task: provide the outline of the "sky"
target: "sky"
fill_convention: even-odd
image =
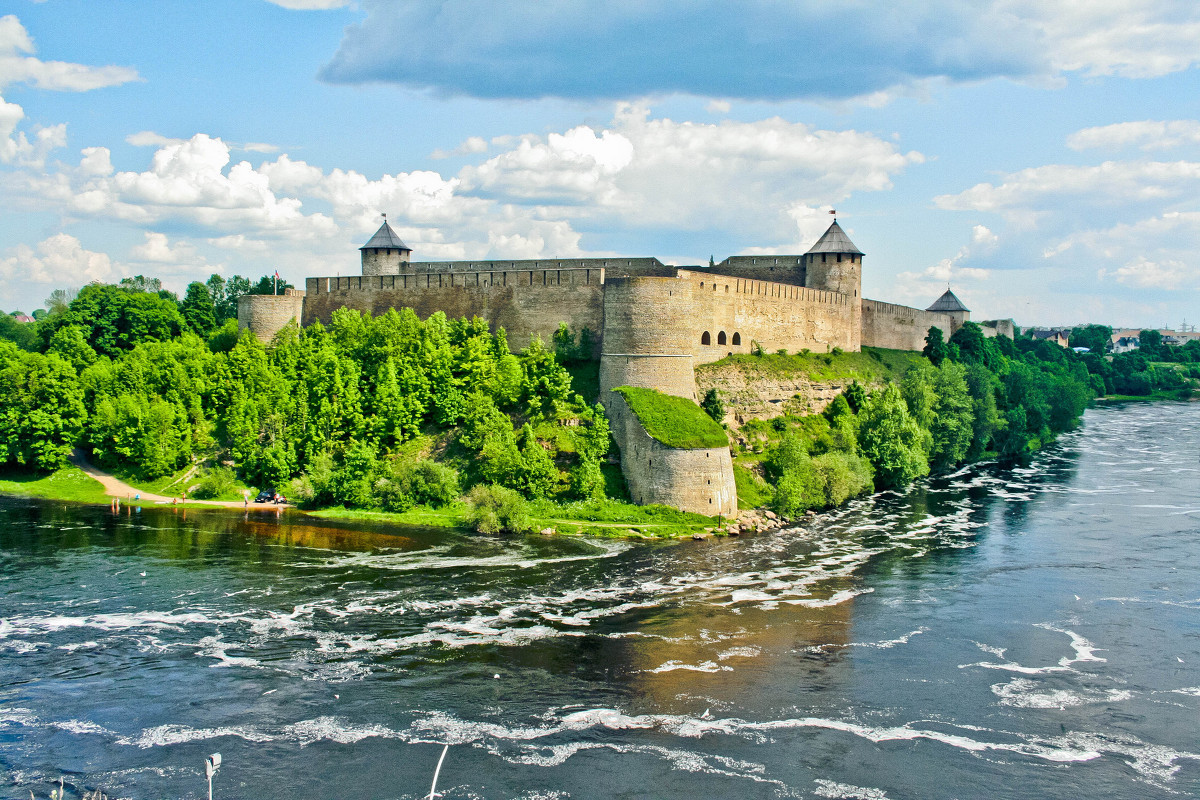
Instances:
[[[138,274],[158,277],[175,292],[214,273],[254,277],[275,272],[299,286],[305,277],[358,274],[360,247],[386,216],[419,260],[650,255],[681,266],[741,254],[803,253],[836,217],[863,252],[865,296],[925,308],[950,285],[978,319],[1013,317],[1019,325],[1107,324],[1141,328],[1200,324],[1200,5],[1193,0],[739,0],[504,0],[206,0],[202,3],[74,0],[0,1],[0,310],[32,312],[54,290]]]

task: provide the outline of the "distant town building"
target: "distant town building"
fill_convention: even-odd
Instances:
[[[1048,341],[1066,349],[1069,345],[1069,329],[1049,328],[1035,328],[1030,330],[1030,337],[1036,341]]]
[[[1137,336],[1122,336],[1118,337],[1114,335],[1112,345],[1112,353],[1118,354],[1132,351],[1138,349],[1140,344]]]

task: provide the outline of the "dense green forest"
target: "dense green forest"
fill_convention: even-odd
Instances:
[[[59,469],[74,446],[82,446],[100,464],[148,481],[199,463],[199,491],[214,496],[238,479],[251,486],[277,488],[302,504],[400,511],[451,504],[469,490],[473,507],[505,518],[520,501],[598,502],[623,496],[618,472],[608,461],[611,439],[603,410],[574,387],[595,383],[589,332],[560,330],[548,347],[536,339],[513,351],[502,329],[492,333],[484,320],[448,319],[440,313],[423,322],[408,308],[373,317],[342,309],[328,326],[286,327],[270,346],[236,330],[236,298],[250,291],[272,291],[271,280],[191,283],[182,301],[146,278],[85,287],[74,297],[60,291],[35,323],[0,325],[0,466],[48,471]],[[1108,393],[1134,394],[1185,386],[1200,346],[1119,355],[1077,354],[1046,342],[987,338],[970,322],[947,341],[931,328],[924,356],[899,380],[871,391],[854,383],[821,415],[776,427],[780,434],[755,465],[755,484],[738,491],[791,516],[808,508],[829,507],[868,490],[902,486],[921,476],[989,456],[1019,458],[1074,426],[1092,397]],[[710,395],[703,407],[719,419],[721,399]],[[1150,361],[1184,361],[1183,371]]]

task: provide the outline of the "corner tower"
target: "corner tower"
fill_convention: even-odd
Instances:
[[[961,301],[948,287],[944,294],[925,310],[947,315],[951,320],[951,329],[946,332],[947,339],[962,326],[964,322],[970,320],[970,312]]]
[[[359,248],[361,253],[362,276],[394,275],[400,274],[409,262],[411,251],[388,224],[385,214],[383,224],[365,245]]]
[[[862,253],[848,237],[835,218],[832,224],[803,257],[803,265],[805,269],[805,285],[809,288],[840,293],[859,300],[861,295]]]

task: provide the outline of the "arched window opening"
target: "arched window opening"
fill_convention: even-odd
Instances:
[[[740,346],[741,342],[740,332],[735,332],[732,337],[731,344],[735,346]]]
[[[706,346],[711,345],[711,337],[710,332],[706,331],[702,333],[701,341],[701,345]]]
[[[718,345],[727,345],[727,340],[726,333],[722,330],[718,335]]]

